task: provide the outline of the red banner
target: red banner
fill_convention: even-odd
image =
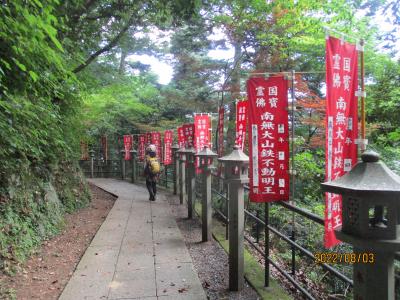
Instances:
[[[183,127],[185,139],[185,145],[186,149],[190,145],[194,146],[194,124],[184,124]]]
[[[210,117],[206,114],[195,114],[194,118],[195,134],[195,141],[194,146],[196,153],[199,153],[204,147],[206,145],[210,146],[209,132],[210,130]],[[201,171],[198,167],[199,167],[199,159],[197,156],[196,161],[196,173],[200,175]]]
[[[131,154],[130,150],[132,149],[133,141],[132,135],[124,135],[123,138],[124,143],[125,157],[124,159],[126,160],[130,160],[131,158]]]
[[[185,145],[185,136],[183,126],[177,128],[178,142],[179,148],[183,148]]]
[[[334,180],[351,170],[353,166],[357,161],[357,145],[355,144],[358,134],[358,113],[356,93],[358,86],[358,57],[355,45],[344,42],[337,38],[329,37],[326,42],[326,75],[327,97],[326,122],[326,181]],[[326,193],[325,222],[325,247],[329,248],[339,243],[335,236],[334,229],[342,225],[342,199],[340,195],[330,193]]]
[[[288,122],[288,83],[283,76],[267,78],[252,78],[248,80],[247,85],[249,117],[249,127],[250,179],[250,200],[254,202],[268,202],[280,200],[289,200],[289,144],[288,139],[289,135]]]
[[[171,149],[173,141],[173,131],[171,130],[166,130],[164,134],[164,165],[170,165],[172,162],[172,149]]]
[[[161,133],[159,132],[151,132],[151,144],[154,144],[156,146],[157,152],[156,154],[162,162],[162,150],[161,137]]]
[[[150,144],[152,143],[152,134],[151,132],[147,132],[146,135],[146,139],[145,141],[146,147]]]
[[[106,161],[108,160],[108,145],[107,136],[103,135],[101,138],[101,143],[103,159]]]
[[[218,157],[222,157],[224,152],[224,108],[223,106],[219,108],[218,128]]]
[[[235,144],[241,146],[239,147],[243,150],[244,148],[245,140],[246,136],[247,116],[247,107],[248,101],[238,101],[236,104],[236,135]]]
[[[210,145],[209,135],[210,123],[210,119],[208,115],[208,114],[197,114],[194,116],[195,136],[195,140],[194,147],[197,153],[203,149],[205,145],[211,146]]]
[[[138,157],[140,161],[143,161],[145,157],[145,154],[146,134],[141,134],[139,135],[138,150]]]

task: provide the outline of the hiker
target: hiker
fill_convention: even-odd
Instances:
[[[146,185],[149,192],[149,200],[151,201],[155,201],[156,199],[156,186],[158,179],[160,171],[160,164],[157,157],[156,152],[156,147],[154,144],[150,144],[146,149],[146,157],[144,165],[144,173],[146,180]]]

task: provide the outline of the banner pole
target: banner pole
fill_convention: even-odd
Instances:
[[[292,99],[291,108],[291,154],[292,158],[291,163],[291,179],[292,195],[291,199],[292,205],[295,205],[295,148],[295,93],[295,70],[291,70],[291,97]],[[296,272],[296,264],[295,249],[293,245],[292,248],[292,275],[295,276]],[[292,215],[292,227],[291,238],[294,243],[295,241],[295,214],[293,210]]]
[[[362,141],[361,148],[361,152],[364,152],[366,148],[366,142],[365,144],[366,134],[366,124],[365,103],[365,76],[364,55],[364,51],[362,48],[360,52],[361,68],[361,137]],[[364,45],[364,41],[362,38],[360,41],[361,49]]]

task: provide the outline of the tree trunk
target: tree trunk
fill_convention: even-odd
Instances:
[[[234,44],[235,53],[234,56],[234,64],[231,77],[231,82],[230,86],[231,94],[231,100],[233,100],[230,105],[229,121],[228,125],[227,138],[227,148],[228,154],[234,145],[236,136],[235,119],[236,121],[236,109],[235,100],[239,99],[241,98],[240,93],[241,66],[242,55],[241,42],[235,39]]]
[[[119,68],[119,74],[122,75],[125,73],[126,61],[127,54],[128,54],[125,48],[123,46],[121,49],[121,56]]]

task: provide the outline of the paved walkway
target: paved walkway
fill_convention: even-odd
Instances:
[[[86,251],[59,299],[64,300],[95,299],[158,299],[162,300],[175,299],[207,299],[193,265],[192,261],[165,196],[160,193],[156,202],[149,201],[147,191],[145,187],[111,179],[93,179],[89,181],[99,187],[118,196],[115,204]]]

